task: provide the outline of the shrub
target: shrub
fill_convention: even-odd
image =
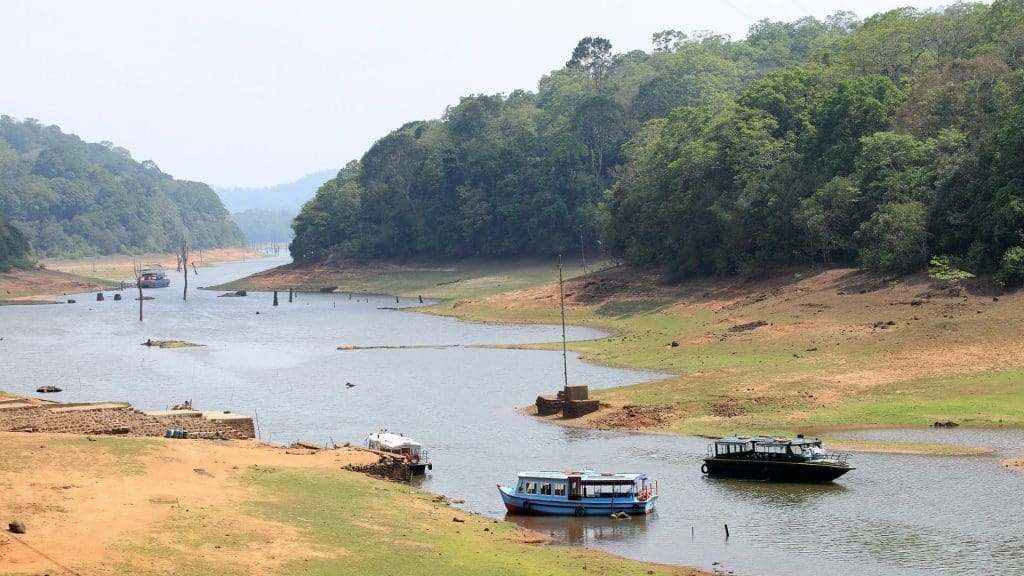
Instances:
[[[1009,249],[1004,253],[1001,259],[999,268],[996,274],[996,278],[1005,286],[1015,286],[1024,284],[1024,246],[1017,246]]]

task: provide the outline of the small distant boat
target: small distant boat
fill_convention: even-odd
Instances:
[[[816,438],[806,438],[801,434],[793,439],[787,438],[738,436],[719,439],[710,444],[701,471],[708,476],[767,481],[792,482],[829,482],[854,469],[848,461],[849,454],[826,453],[820,440]]]
[[[601,473],[589,470],[560,472],[550,471],[520,472],[515,487],[498,486],[501,497],[508,512],[550,515],[573,515],[577,516],[626,514],[647,514],[653,512],[658,496],[657,483],[641,473]]]
[[[389,432],[385,429],[368,435],[366,442],[367,447],[373,450],[399,455],[404,459],[407,467],[412,475],[424,474],[427,469],[432,469],[432,464],[429,460],[427,451],[423,449],[422,444],[406,436]]]
[[[171,281],[163,271],[155,270],[147,270],[142,272],[137,285],[142,288],[157,288],[168,287]]]

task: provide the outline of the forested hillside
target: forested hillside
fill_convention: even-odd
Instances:
[[[0,210],[0,272],[15,267],[27,267],[30,263],[30,247],[26,238],[18,229],[10,225],[4,213]]]
[[[153,161],[135,162],[127,150],[108,143],[86,143],[73,135],[65,134],[56,126],[45,126],[30,118],[21,122],[4,115],[0,120],[0,208],[40,256],[79,256],[117,253],[174,252],[185,238],[192,247],[209,248],[242,245],[241,233],[214,192],[206,184],[176,180],[160,171]]]
[[[379,140],[360,160],[351,162],[306,205],[294,224],[293,256],[300,261],[341,257],[388,258],[538,255],[601,250],[637,264],[663,266],[672,277],[713,274],[751,274],[784,264],[823,262],[902,272],[924,268],[932,256],[948,256],[953,265],[976,272],[998,272],[1006,282],[1020,281],[1024,262],[1024,74],[1019,70],[1024,47],[1024,1],[1004,0],[987,4],[957,4],[939,11],[900,9],[858,21],[850,13],[838,13],[822,22],[809,17],[792,23],[759,21],[740,42],[708,34],[691,37],[672,30],[653,34],[654,51],[615,54],[605,38],[583,38],[564,67],[541,79],[537,92],[466,96],[437,120],[412,121]]]

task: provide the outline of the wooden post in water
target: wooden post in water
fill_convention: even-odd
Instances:
[[[143,322],[143,303],[144,299],[143,294],[143,290],[141,286],[141,278],[143,269],[142,264],[138,261],[133,259],[132,263],[133,265],[133,272],[136,280],[136,284],[139,294],[139,321]]]
[[[290,287],[289,290],[289,303],[292,303],[293,299],[293,288]]]
[[[729,528],[727,524],[724,525],[724,526],[726,538],[728,541],[729,537]]]
[[[278,296],[278,291],[276,290],[274,291],[273,300],[273,306],[277,307],[279,303]]]

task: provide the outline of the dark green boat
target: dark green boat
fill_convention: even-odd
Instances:
[[[829,482],[855,468],[848,462],[849,454],[826,453],[820,440],[816,438],[805,438],[802,434],[793,439],[787,438],[738,436],[719,439],[708,446],[708,454],[701,468],[702,472],[711,477],[721,477],[765,481],[790,482]]]

